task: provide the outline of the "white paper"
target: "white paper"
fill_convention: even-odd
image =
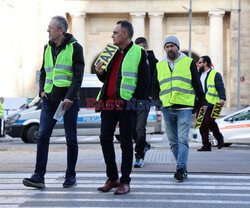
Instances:
[[[62,110],[63,101],[61,101],[57,109],[53,118],[56,120],[61,120],[63,117],[65,113],[65,110]]]

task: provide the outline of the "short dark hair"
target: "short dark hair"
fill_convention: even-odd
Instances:
[[[209,56],[202,56],[201,58],[203,59],[203,63],[207,62],[207,66],[210,67],[211,67],[211,60]]]
[[[128,32],[128,36],[130,40],[132,39],[134,32],[134,31],[133,27],[131,23],[125,20],[121,20],[123,21],[118,21],[117,24],[121,24],[121,27],[122,29],[127,31]]]
[[[62,16],[55,16],[51,18],[54,19],[55,19],[57,23],[56,22],[58,30],[59,28],[63,29],[63,34],[65,34],[67,32],[68,28],[68,23],[66,19],[67,18],[65,18]]]
[[[146,38],[142,37],[138,37],[135,41],[135,44],[139,45],[137,44],[142,44],[145,49],[148,45],[147,46],[147,42]]]

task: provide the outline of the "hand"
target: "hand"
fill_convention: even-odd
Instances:
[[[47,94],[46,95],[45,91],[44,91],[40,93],[41,97],[43,98],[43,97],[47,99],[48,99]]]
[[[225,100],[221,99],[219,103],[222,105],[220,106],[224,106],[225,102]]]
[[[204,105],[203,107],[202,105],[202,108],[205,112],[207,110],[208,106]]]
[[[95,69],[97,73],[97,74],[102,75],[104,74],[105,70],[100,67],[104,64],[104,62],[100,62],[95,68]]]
[[[62,109],[63,110],[67,111],[71,106],[73,103],[71,100],[65,98],[63,102]]]

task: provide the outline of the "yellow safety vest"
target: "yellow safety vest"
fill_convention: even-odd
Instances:
[[[217,71],[212,69],[212,71],[211,69],[207,78],[206,87],[207,85],[207,91],[205,96],[208,103],[213,104],[213,105],[219,102],[220,100],[218,93],[215,87],[215,77],[217,73],[220,73]]]
[[[162,61],[157,63],[157,77],[160,87],[160,98],[164,107],[167,107],[176,104],[190,106],[194,106],[195,96],[195,92],[193,88],[192,81],[192,77],[190,69],[190,64],[191,66],[192,59],[188,57],[184,57],[177,61],[173,71],[170,70],[169,66],[167,61]]]
[[[120,97],[125,100],[130,100],[133,96],[133,94],[136,88],[137,84],[138,69],[141,58],[141,47],[136,45],[132,45],[132,46],[128,51],[125,56],[122,62],[121,70],[122,80],[121,78],[120,89]],[[98,101],[100,97],[101,91],[100,91],[98,95],[96,100]]]
[[[0,101],[0,118],[4,116],[4,112],[3,105]]]
[[[46,74],[46,76],[44,90],[46,93],[50,93],[54,85],[58,87],[68,87],[71,85],[73,76],[73,70],[72,66],[73,62],[72,58],[73,56],[73,44],[76,42],[72,42],[72,43],[67,44],[65,48],[58,54],[55,65],[54,66],[51,46],[48,43],[45,53],[44,66]]]

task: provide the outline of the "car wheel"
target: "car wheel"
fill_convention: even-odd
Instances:
[[[23,135],[21,138],[24,143],[28,143],[28,141],[26,135]]]
[[[232,145],[232,143],[224,143],[223,147],[228,147]]]
[[[27,140],[27,143],[37,143],[38,134],[39,130],[39,126],[37,125],[34,125],[30,126],[27,130],[27,134],[26,132],[27,138],[26,136]]]
[[[209,140],[211,144],[212,148],[213,147],[217,146],[218,143],[216,139],[212,134],[213,133],[209,132]]]

